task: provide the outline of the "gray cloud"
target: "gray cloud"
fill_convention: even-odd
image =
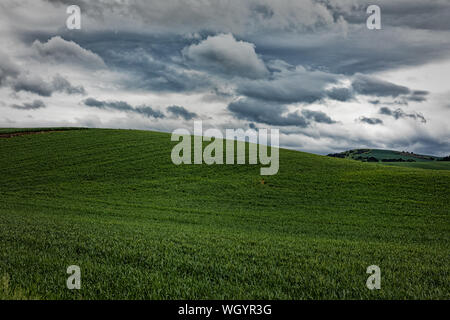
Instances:
[[[410,89],[406,87],[397,85],[383,80],[361,74],[357,74],[352,82],[352,86],[355,91],[360,94],[367,95],[386,97],[387,96],[396,97],[410,93]]]
[[[347,88],[342,88],[336,87],[326,92],[327,96],[332,99],[335,100],[339,101],[344,102],[350,101],[354,99],[354,94],[351,89]]]
[[[81,45],[72,42],[81,48],[86,47],[104,60],[108,65],[132,75],[123,83],[126,87],[157,91],[167,91],[176,92],[209,90],[218,84],[214,82],[214,75],[237,76],[250,78],[261,77],[265,79],[254,81],[239,80],[238,93],[252,97],[286,103],[298,102],[309,103],[328,98],[344,102],[354,99],[354,94],[393,96],[410,93],[409,101],[424,101],[426,96],[413,94],[410,89],[358,73],[354,79],[354,88],[333,88],[327,91],[325,88],[346,77],[338,74],[311,69],[303,70],[301,66],[295,67],[284,61],[285,66],[277,70],[268,65],[270,61],[266,61],[268,68],[254,50],[252,43],[235,40],[231,35],[223,34],[209,37],[197,44],[192,44],[193,39],[172,35],[143,35],[124,33],[119,34],[105,33],[92,33],[83,37],[74,36]],[[267,53],[269,57],[275,54],[282,56],[285,49],[282,45],[280,48],[273,48]],[[226,46],[218,39],[225,36],[235,46]],[[191,72],[190,68],[199,68],[203,73]],[[319,58],[323,49],[318,48],[315,59]],[[188,61],[187,65],[181,58],[181,51]],[[354,61],[353,52],[348,54]],[[333,70],[332,65],[324,69]],[[305,64],[312,63],[306,59]],[[219,44],[226,48],[223,51]],[[325,61],[317,61],[322,65]],[[261,66],[261,70],[253,66]],[[335,50],[333,47],[325,50]],[[268,70],[273,71],[270,75]]]
[[[13,78],[17,77],[20,72],[18,66],[10,60],[8,56],[1,52],[0,53],[0,86],[4,84],[8,78]]]
[[[41,96],[48,97],[52,95],[53,91],[52,85],[47,83],[39,77],[34,75],[21,75],[13,82],[12,87],[15,92],[24,91],[34,93]]]
[[[139,114],[143,115],[147,117],[160,118],[165,118],[165,115],[161,112],[150,107],[145,105],[143,106],[138,106],[134,108],[135,112]]]
[[[52,85],[54,90],[60,92],[64,92],[68,94],[82,94],[82,95],[86,94],[86,92],[83,86],[73,86],[69,81],[58,74],[53,78]]]
[[[83,86],[74,86],[65,78],[58,74],[55,75],[50,83],[47,82],[39,76],[21,68],[16,64],[10,60],[8,56],[0,52],[0,86],[4,85],[9,86],[16,92],[24,91],[33,93],[42,96],[47,97],[51,96],[53,92],[64,92],[68,94],[85,94],[86,92]]]
[[[420,126],[420,135],[429,134],[429,139],[416,144],[417,148],[444,149],[448,130],[445,126],[447,111],[439,103],[448,104],[431,87],[436,78],[428,85],[430,94],[413,86],[423,80],[422,69],[418,69],[418,74],[405,80],[410,88],[372,77],[379,71],[390,71],[385,77],[402,78],[404,66],[418,67],[429,62],[447,67],[442,61],[450,56],[450,32],[448,15],[450,4],[447,0],[422,1],[416,0],[377,0],[382,9],[382,30],[372,31],[365,28],[366,8],[371,0],[297,0],[252,0],[233,3],[226,1],[199,2],[195,0],[146,1],[142,0],[102,2],[61,0],[57,1],[33,1],[33,7],[42,9],[37,17],[26,2],[19,2],[14,6],[3,6],[0,15],[0,26],[15,32],[4,32],[10,46],[1,49],[10,54],[22,71],[0,58],[0,85],[48,96],[55,92],[67,94],[83,94],[84,88],[51,78],[57,72],[75,72],[88,81],[82,84],[109,101],[86,100],[92,108],[114,110],[146,116],[132,117],[122,114],[111,121],[99,116],[95,126],[138,127],[170,131],[175,113],[160,109],[173,119],[166,121],[149,121],[144,117],[165,116],[150,106],[135,106],[123,101],[138,101],[149,92],[148,101],[167,99],[166,105],[177,104],[183,96],[192,103],[200,103],[187,112],[210,109],[212,125],[223,125],[223,106],[228,106],[227,111],[237,118],[256,123],[276,123],[286,131],[308,133],[308,139],[292,137],[293,145],[318,152],[330,148],[350,145],[405,146],[414,140],[416,125],[413,121],[397,121],[394,128],[375,126],[366,131],[350,126],[307,126],[315,122],[327,123],[342,112],[342,119],[354,119],[368,111],[367,99],[392,109],[389,115],[379,115],[379,120],[407,118],[423,121],[423,115],[408,110],[406,105],[430,100],[428,109],[434,125]],[[362,105],[337,103],[330,104],[330,115],[313,115],[306,110],[291,113],[288,104],[328,103],[328,99],[344,102],[360,100]],[[79,4],[82,9],[82,30],[70,31],[64,27],[64,10],[68,4]],[[69,97],[63,104],[71,113],[55,115],[59,122],[71,121],[78,110],[72,109],[79,97]],[[10,118],[23,125],[28,123],[24,112],[8,110]],[[11,99],[21,97],[2,88],[4,105],[11,105]],[[214,42],[225,34],[229,35],[229,46],[221,47],[226,41]],[[51,110],[42,109],[40,119],[44,119]],[[423,104],[415,110],[424,111],[427,106]],[[103,112],[92,111],[89,115],[93,117]],[[108,69],[93,74],[100,67]],[[382,135],[375,131],[382,128]]]
[[[358,119],[361,122],[366,123],[372,125],[383,124],[383,121],[381,119],[375,118],[370,118],[362,116]]]
[[[103,60],[99,56],[92,52],[83,48],[74,42],[65,40],[59,36],[54,36],[44,43],[42,43],[38,40],[35,40],[31,47],[35,58],[49,62],[53,62],[79,65],[90,68],[102,68],[105,66]]]
[[[105,108],[106,106],[106,102],[97,100],[93,98],[88,98],[83,101],[86,106],[101,108]],[[130,107],[131,109],[131,106]]]
[[[245,82],[240,85],[238,89],[239,93],[246,96],[257,99],[282,103],[293,103],[297,102],[310,103],[323,99],[326,95],[325,88],[327,85],[336,83],[340,78],[340,76],[320,71],[309,71],[299,66],[293,70],[285,71],[275,74],[273,79],[269,80],[258,80]]]
[[[38,76],[32,75],[26,75],[20,74],[15,80],[11,81],[11,85],[14,91],[18,92],[23,91],[30,92],[42,96],[47,97],[51,96],[55,92],[64,92],[68,94],[86,94],[85,90],[83,86],[74,86],[66,79],[58,74],[54,76],[52,82],[48,83]]]
[[[393,110],[389,108],[385,107],[381,107],[383,108],[380,108],[379,113],[380,114],[391,116],[395,118],[395,119],[406,118],[411,118],[416,120],[420,120],[422,123],[426,123],[426,121],[425,117],[421,114],[416,112],[412,113],[409,113],[409,114],[405,112],[400,108]]]
[[[126,2],[117,1],[109,2],[107,6],[100,2],[81,0],[68,1],[64,0],[52,0],[51,2],[57,4],[78,4],[90,19],[97,21],[102,21],[106,28],[116,26],[115,19],[121,18],[122,24],[126,23],[125,28],[132,29],[142,23],[167,33],[184,32],[189,33],[204,31],[215,32],[219,30],[224,32],[243,33],[247,30],[256,31],[285,30],[302,31],[314,29],[325,29],[332,28],[336,23],[332,15],[323,4],[313,0],[298,0],[295,6],[290,0],[271,1],[267,0],[254,0],[235,2],[223,1],[199,2],[195,0],[178,0],[152,1],[138,0]]]
[[[165,115],[163,113],[148,106],[143,105],[143,106],[132,107],[131,105],[126,102],[122,101],[102,101],[92,98],[86,98],[83,102],[86,106],[91,107],[102,109],[112,109],[121,111],[134,113],[143,115],[147,117],[160,118],[165,118]]]
[[[433,61],[439,61],[447,58],[450,53],[450,32],[446,31],[434,32],[410,29],[405,27],[399,27],[391,28],[387,31],[375,31],[367,30],[365,20],[359,25],[349,25],[345,36],[341,33],[315,33],[306,35],[302,37],[296,34],[280,33],[275,36],[266,36],[262,34],[251,35],[247,40],[256,44],[260,55],[267,56],[274,56],[294,65],[303,64],[315,69],[321,68],[333,73],[351,75],[358,73],[368,74],[380,71],[396,69],[402,67],[421,65]],[[365,18],[364,9],[358,13]],[[431,51],[425,48],[436,48]]]
[[[308,110],[304,109],[306,110],[302,110],[302,115],[306,118],[314,121],[319,123],[323,123],[332,124],[337,122],[333,120],[328,116],[328,115],[323,112],[319,111],[314,111]]]
[[[47,107],[46,106],[43,101],[39,100],[34,100],[33,102],[29,103],[24,103],[20,105],[16,104],[11,105],[11,107],[16,109],[23,110],[34,110],[39,109]]]
[[[428,91],[420,90],[415,90],[417,91],[413,91],[411,95],[406,98],[408,101],[423,102],[427,100],[426,96],[430,93]]]
[[[176,117],[180,117],[186,120],[190,120],[197,117],[197,114],[193,112],[189,112],[188,110],[181,106],[179,106],[173,105],[175,106],[171,106],[167,107],[167,111],[174,115]]]
[[[281,115],[286,111],[286,107],[282,105],[278,106],[264,102],[259,101],[252,99],[241,99],[228,105],[228,110],[232,112],[236,118],[270,125],[306,127],[308,123],[305,118],[299,115],[295,112],[289,113],[285,115]]]
[[[186,65],[181,53],[182,49],[189,45],[190,41],[182,37],[174,35],[148,35],[124,33],[115,34],[110,32],[94,33],[82,37],[77,35],[76,40],[84,47],[88,48],[103,58],[108,67],[128,76],[120,80],[120,84],[127,89],[138,89],[156,92],[199,92],[214,87],[213,76],[205,71],[201,72],[197,71],[193,72],[190,67]]]
[[[372,32],[365,27],[367,6],[373,3],[368,0],[359,1],[349,0],[299,0],[294,2],[290,0],[271,1],[267,0],[253,0],[237,2],[221,1],[203,3],[199,6],[197,0],[185,0],[113,2],[108,3],[79,0],[72,2],[80,5],[92,29],[104,31],[118,30],[122,33],[144,34],[142,25],[158,34],[172,35],[189,34],[194,39],[206,35],[214,35],[218,33],[232,33],[245,41],[256,44],[260,56],[275,57],[296,65],[300,64],[314,68],[325,68],[328,72],[341,74],[370,73],[376,71],[393,69],[403,66],[413,66],[444,58],[450,53],[449,21],[450,5],[447,0],[422,1],[418,0],[380,0],[376,2],[382,7],[383,25],[388,31]],[[67,1],[51,1],[55,6],[72,4]],[[90,42],[94,46],[101,45]]]

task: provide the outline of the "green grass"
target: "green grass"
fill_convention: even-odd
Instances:
[[[280,169],[277,175],[264,177],[266,183],[262,184],[258,165],[172,165],[169,153],[175,144],[168,134],[141,131],[92,129],[19,136],[0,140],[0,276],[9,274],[7,294],[46,299],[391,299],[450,299],[450,237],[449,200],[450,172],[397,167],[339,159],[280,149]],[[366,289],[366,267],[374,264],[381,267],[381,290]],[[82,274],[81,290],[66,289],[67,266],[80,265]]]
[[[389,162],[384,163],[384,164],[394,166],[425,169],[442,170],[450,170],[450,162],[446,161],[430,161],[426,162],[422,161],[423,162],[397,162],[393,163]]]
[[[396,159],[400,158],[404,160],[413,160],[419,162],[427,162],[431,160],[429,159],[437,159],[437,157],[426,155],[405,154],[398,151],[389,150],[375,149],[371,149],[368,153],[364,154],[368,157],[372,156],[380,160],[383,159]]]

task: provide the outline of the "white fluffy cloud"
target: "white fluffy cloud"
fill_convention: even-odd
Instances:
[[[233,76],[237,76],[254,79],[261,78],[269,73],[263,61],[258,56],[255,51],[255,46],[250,43],[242,41],[238,41],[230,34],[221,34],[216,36],[210,36],[198,44],[194,44],[188,47],[183,50],[184,54],[195,66]]]
[[[71,64],[83,66],[89,68],[101,68],[105,67],[104,61],[99,56],[92,52],[81,47],[73,41],[67,41],[59,36],[51,37],[47,42],[43,43],[36,39],[32,45],[33,53],[37,59],[46,61],[47,62],[53,62]]]

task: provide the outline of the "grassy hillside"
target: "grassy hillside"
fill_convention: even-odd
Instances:
[[[421,161],[419,162],[390,162],[384,163],[387,165],[404,167],[415,168],[425,169],[440,170],[450,170],[450,162],[448,161]]]
[[[386,162],[398,160],[416,162],[426,162],[438,160],[441,158],[433,156],[417,154],[409,152],[397,151],[392,150],[374,149],[352,149],[354,150],[345,151],[340,153],[334,154],[330,154],[329,156],[356,160],[363,161],[369,161],[375,159],[379,161]]]
[[[394,167],[315,155],[281,149],[279,174],[261,179],[258,165],[173,165],[169,157],[173,145],[168,134],[140,131],[91,129],[33,134],[0,139],[0,280],[0,298],[87,299],[131,298],[144,299],[218,299],[222,298],[243,299],[415,299],[450,299],[450,233],[449,200],[450,172]],[[381,266],[382,290],[366,289],[366,268],[370,265]],[[82,275],[81,290],[68,290],[66,268],[73,264],[81,266]]]

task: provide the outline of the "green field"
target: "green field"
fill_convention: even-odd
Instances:
[[[171,149],[177,143],[170,141],[170,134],[143,131],[90,129],[33,134],[0,139],[0,298],[76,299],[411,299],[450,299],[450,216],[449,203],[450,171],[428,170],[389,166],[328,157],[280,149],[280,169],[277,175],[261,178],[258,165],[173,165],[170,158]],[[78,264],[81,268],[81,290],[66,289],[66,267]],[[381,267],[381,290],[368,290],[366,269],[370,264]]]
[[[425,169],[440,170],[450,170],[450,162],[448,161],[422,161],[420,162],[387,162],[383,164],[387,165],[404,167],[415,168]]]

